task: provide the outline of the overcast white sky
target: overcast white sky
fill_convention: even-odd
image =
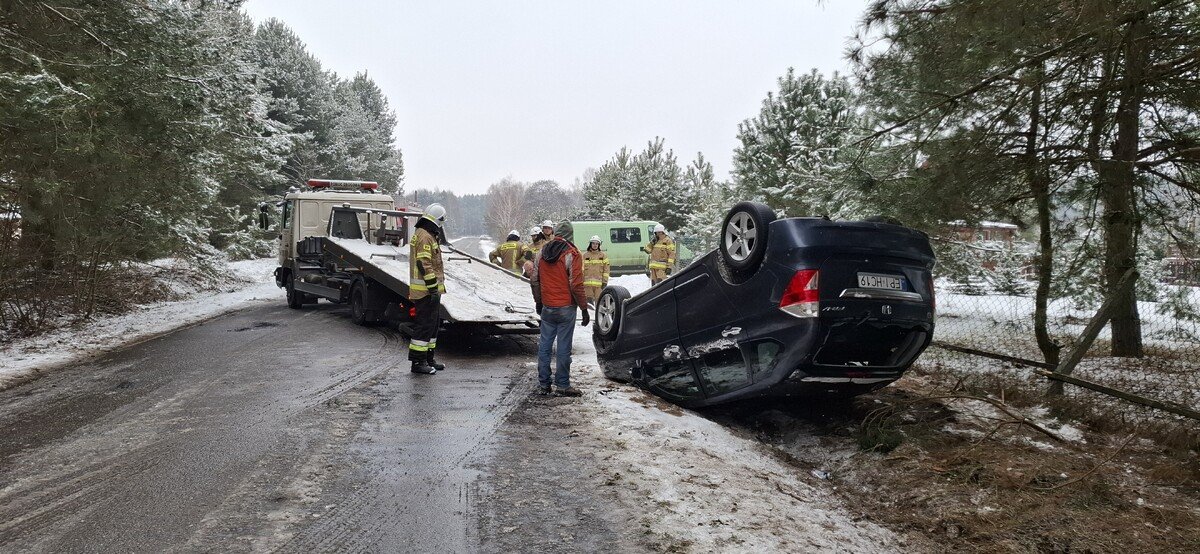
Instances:
[[[258,22],[274,16],[292,27],[327,68],[347,77],[364,69],[382,87],[398,116],[397,141],[404,153],[408,189],[443,188],[463,193],[484,191],[489,184],[509,175],[518,180],[554,179],[567,186],[588,167],[598,167],[623,145],[640,150],[648,140],[661,135],[685,166],[700,150],[712,161],[719,177],[728,175],[738,122],[756,114],[764,97],[788,67],[847,72],[844,50],[866,0],[706,0],[577,2],[564,0],[514,1],[250,0],[244,8]]]

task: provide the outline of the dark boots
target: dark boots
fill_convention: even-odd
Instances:
[[[437,369],[431,362],[431,357],[427,352],[418,354],[416,351],[410,353],[410,360],[412,365],[411,370],[413,373],[424,374],[435,374]]]
[[[442,371],[447,367],[443,364],[438,362],[434,359],[432,352],[425,352],[422,356],[416,357],[410,355],[410,359],[412,363],[412,367],[411,371],[414,373],[427,374],[434,374],[438,371]]]

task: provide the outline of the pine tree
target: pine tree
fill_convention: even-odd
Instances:
[[[831,214],[844,210],[844,192],[857,155],[853,143],[860,135],[861,118],[857,95],[849,80],[836,74],[827,79],[815,70],[798,77],[791,68],[778,80],[779,90],[768,94],[758,115],[739,124],[738,138],[741,143],[734,153],[733,172],[740,190],[749,197],[758,198],[789,215],[808,215]]]

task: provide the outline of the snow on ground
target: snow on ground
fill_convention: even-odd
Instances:
[[[478,242],[479,248],[483,255],[482,257],[486,258],[489,254],[495,250],[497,246],[497,243],[488,237],[480,237]]]
[[[597,365],[589,328],[578,329],[574,337],[573,382],[586,392],[578,405],[592,432],[613,448],[597,454],[606,477],[626,490],[627,500],[644,506],[649,515],[642,522],[630,522],[690,551],[752,552],[775,551],[814,552],[893,552],[901,549],[896,537],[887,529],[852,517],[835,497],[807,483],[803,473],[772,456],[768,446],[734,435],[730,430],[695,413],[664,402],[638,389],[606,381]]]
[[[637,274],[635,275],[624,275],[615,277],[610,279],[609,285],[621,286],[627,289],[631,296],[635,296],[650,288],[651,284],[648,276],[643,274]]]
[[[40,371],[80,360],[123,345],[137,342],[173,329],[241,308],[252,302],[268,301],[283,302],[283,294],[275,284],[273,274],[278,260],[271,258],[233,262],[229,264],[234,281],[221,292],[193,291],[187,299],[144,305],[127,314],[101,318],[27,339],[18,340],[0,347],[0,390],[22,381]]]

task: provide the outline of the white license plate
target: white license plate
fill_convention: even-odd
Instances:
[[[858,285],[861,288],[888,289],[901,291],[904,290],[904,278],[892,275],[868,273],[857,273]]]

